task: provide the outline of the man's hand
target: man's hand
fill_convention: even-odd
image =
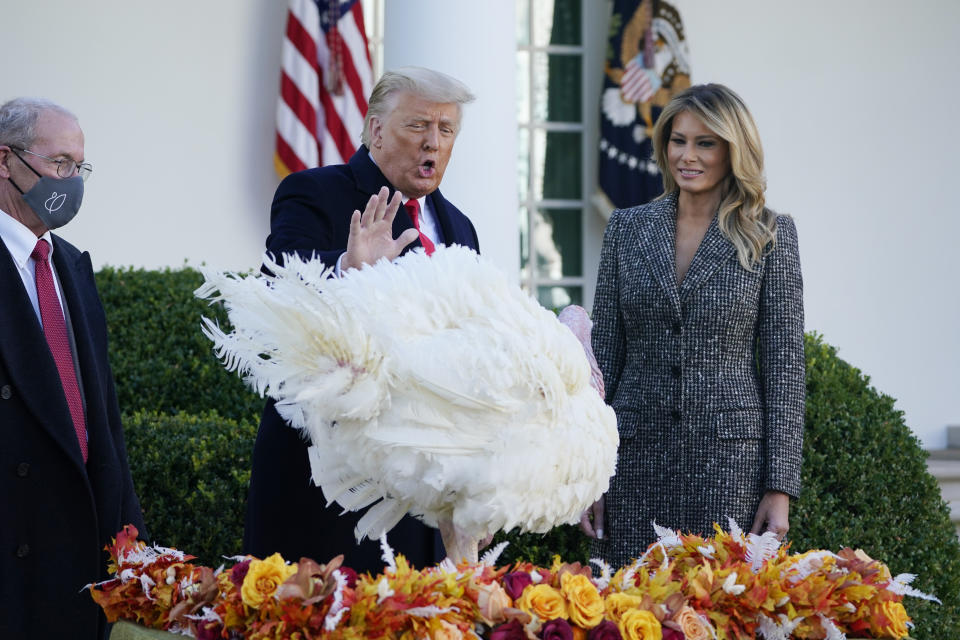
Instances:
[[[394,259],[402,252],[404,248],[419,237],[417,229],[408,229],[395,240],[392,236],[392,228],[394,219],[402,199],[400,192],[395,192],[394,197],[388,200],[389,190],[384,186],[378,194],[371,196],[362,214],[358,209],[352,213],[346,251],[341,261],[341,269],[359,268],[365,264],[372,264],[381,258]]]
[[[773,531],[781,542],[789,529],[789,507],[790,499],[787,494],[776,491],[767,491],[763,496],[758,507],[750,533],[761,535],[767,531]]]
[[[603,539],[604,513],[604,496],[602,496],[582,514],[580,522],[580,528],[588,537],[596,539]]]

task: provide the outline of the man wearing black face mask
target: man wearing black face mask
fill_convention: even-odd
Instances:
[[[92,170],[84,157],[84,137],[75,116],[61,107],[43,100],[16,99],[0,106],[0,603],[0,638],[105,638],[108,630],[103,615],[82,587],[106,578],[104,547],[124,524],[134,524],[147,536],[129,470],[113,379],[108,361],[105,315],[96,290],[90,256],[49,231],[72,220],[81,203],[84,180]]]

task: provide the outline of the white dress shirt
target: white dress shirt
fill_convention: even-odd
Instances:
[[[11,255],[19,273],[38,320],[42,324],[35,278],[35,267],[36,261],[30,256],[37,243],[38,239],[31,230],[2,210],[0,210],[0,236]],[[59,282],[53,262],[54,247],[51,234],[48,229],[41,237],[49,243],[50,247],[48,257],[53,275],[54,286],[62,309],[63,305],[63,300]]]

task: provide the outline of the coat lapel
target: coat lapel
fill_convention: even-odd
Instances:
[[[46,345],[46,339],[9,252],[0,239],[0,298],[4,309],[0,316],[0,351],[16,388],[27,406],[36,417],[38,422],[65,451],[79,468],[84,466],[71,417],[54,359]]]
[[[695,291],[714,275],[725,262],[729,260],[735,252],[734,246],[723,234],[718,224],[717,216],[714,216],[694,256],[686,275],[678,288],[681,302],[685,302]]]
[[[637,216],[633,218],[638,241],[638,251],[673,308],[676,318],[681,318],[680,301],[676,282],[675,245],[676,223],[675,219],[676,203],[676,195],[670,195],[663,199],[654,201],[647,205],[649,210],[647,215]]]

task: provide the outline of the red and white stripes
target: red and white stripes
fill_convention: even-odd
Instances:
[[[321,165],[345,163],[357,148],[367,107],[367,100],[373,84],[372,71],[360,0],[342,2],[335,0],[290,0],[286,31],[282,51],[281,89],[277,109],[277,128],[275,165],[281,177],[293,172]]]

